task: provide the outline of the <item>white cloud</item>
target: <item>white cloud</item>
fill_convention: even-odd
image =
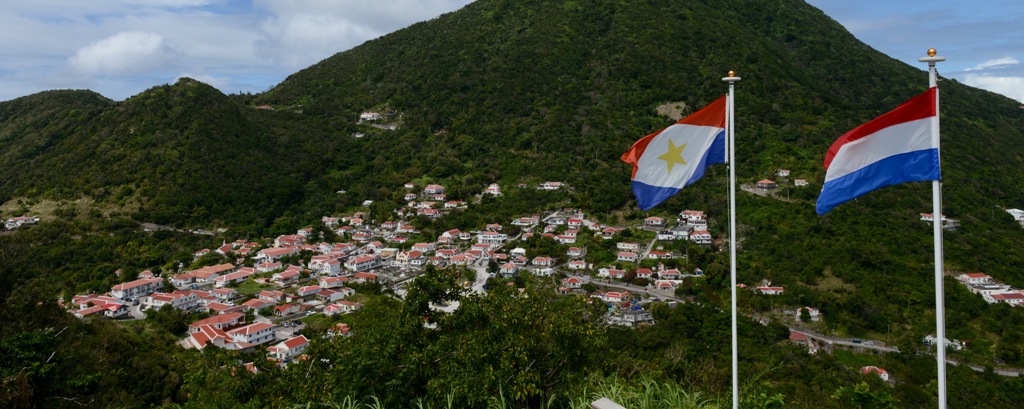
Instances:
[[[114,35],[79,49],[74,56],[68,58],[68,62],[74,69],[89,74],[114,74],[139,72],[155,68],[172,61],[178,53],[166,43],[163,36],[157,33],[142,31],[126,31]]]
[[[454,11],[468,4],[472,0],[379,0],[369,4],[361,0],[256,0],[254,5],[268,14],[259,27],[263,38],[257,42],[258,55],[282,67],[290,69],[303,68],[339,52],[349,49],[366,41],[394,31],[420,21],[434,17],[443,12]]]
[[[972,71],[983,70],[991,68],[1003,68],[1012,65],[1020,64],[1016,58],[1012,57],[1001,57],[1003,58],[994,59],[990,60],[980,63],[975,66],[971,68],[968,68],[964,71]]]
[[[1007,96],[1021,102],[1024,102],[1024,77],[1000,76],[995,76],[972,74],[966,74],[962,81],[968,85],[975,87],[984,89]]]

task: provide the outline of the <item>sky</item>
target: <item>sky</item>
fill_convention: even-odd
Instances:
[[[0,0],[0,27],[0,102],[50,89],[91,89],[115,100],[122,100],[152,87],[174,82],[182,76],[209,83],[225,93],[262,92],[283,81],[288,75],[363,42],[460,8],[473,0]],[[808,0],[873,48],[923,70],[927,67],[917,61],[932,46],[948,61],[938,64],[939,73],[967,84],[997,92],[1024,102],[1024,0]]]

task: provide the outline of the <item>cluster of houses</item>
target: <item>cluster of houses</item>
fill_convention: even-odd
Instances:
[[[960,227],[960,221],[956,219],[949,218],[943,214],[940,218],[941,224],[943,229],[948,230],[955,230]],[[920,220],[925,222],[931,225],[935,220],[934,214],[930,213],[920,213]]]
[[[968,288],[972,293],[981,295],[985,301],[990,304],[1001,303],[1006,303],[1012,306],[1020,306],[1024,301],[1024,290],[1011,288],[1011,286],[997,281],[987,274],[976,272],[974,273],[962,273],[957,278],[960,282]]]
[[[14,217],[4,220],[4,227],[9,230],[16,229],[24,225],[38,223],[41,219],[37,216],[21,216],[17,217]]]

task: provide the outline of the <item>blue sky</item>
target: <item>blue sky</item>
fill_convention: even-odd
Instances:
[[[261,92],[282,81],[288,75],[339,52],[401,28],[461,8],[471,0],[34,0],[7,3],[0,11],[0,26],[4,27],[0,47],[0,101],[51,89],[91,89],[119,101],[154,86],[173,82],[184,75],[209,83],[226,93]],[[938,67],[942,75],[1024,101],[1024,0],[982,0],[971,2],[948,0],[808,0],[869,45],[894,58],[925,69],[917,60],[931,46],[949,60]]]

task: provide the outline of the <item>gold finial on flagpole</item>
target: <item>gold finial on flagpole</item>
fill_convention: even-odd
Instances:
[[[731,70],[728,72],[728,76],[731,77],[735,77],[735,72]]]
[[[935,48],[929,48],[927,52],[928,56],[931,57],[935,57],[937,54],[937,52]]]

